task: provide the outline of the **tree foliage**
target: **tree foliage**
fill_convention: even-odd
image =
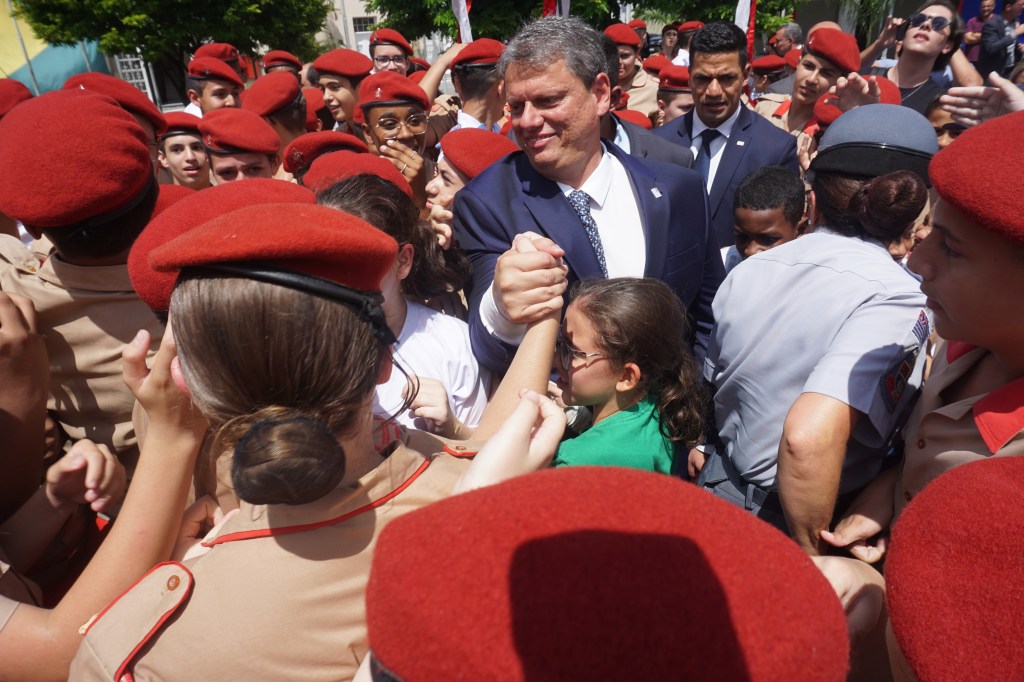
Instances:
[[[708,21],[717,19],[731,21],[735,18],[736,0],[642,0],[635,5],[637,15],[646,19],[659,19],[663,22],[675,20],[695,20]],[[792,20],[792,13],[808,0],[758,0],[756,11],[756,30],[760,32],[773,33],[783,24]]]

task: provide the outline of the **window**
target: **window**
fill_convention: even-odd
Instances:
[[[378,21],[376,17],[371,16],[369,17],[353,17],[353,30],[356,32],[368,32],[372,30],[372,28]]]

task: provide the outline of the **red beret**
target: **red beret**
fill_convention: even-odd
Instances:
[[[239,61],[239,51],[232,45],[225,43],[209,43],[198,46],[193,55],[194,58],[213,58],[226,62]]]
[[[803,55],[803,49],[795,48],[790,50],[785,54],[784,59],[787,66],[793,69],[796,69]]]
[[[296,138],[286,147],[283,155],[282,164],[285,171],[294,174],[301,169],[309,167],[315,159],[322,155],[332,152],[346,150],[358,153],[368,153],[368,148],[364,141],[350,134],[333,131],[321,131],[304,134]]]
[[[671,65],[671,61],[662,54],[658,53],[651,56],[644,60],[642,65],[643,69],[649,72],[660,76],[660,72],[665,68]]]
[[[282,66],[292,66],[300,70],[303,64],[297,57],[289,52],[282,50],[273,50],[266,53],[263,57],[263,64],[265,69]]]
[[[880,92],[880,103],[898,105],[902,105],[902,95],[898,86],[893,82],[887,78],[882,76],[875,76]]]
[[[425,71],[417,71],[410,74],[406,77],[412,82],[418,85],[421,83],[427,72]]]
[[[671,92],[691,92],[689,81],[690,75],[688,67],[672,65],[661,70],[659,82],[659,89]]]
[[[639,48],[641,41],[637,33],[627,25],[622,23],[617,23],[609,26],[604,30],[604,34],[616,44],[635,48]]]
[[[642,29],[646,30],[647,28],[646,22],[641,19],[634,19],[627,23],[630,28],[635,29]]]
[[[153,174],[146,135],[133,116],[108,97],[87,90],[56,90],[21,103],[0,120],[0,167],[7,170],[0,174],[0,212],[31,226],[49,228],[70,225],[90,219],[99,219],[140,200],[152,180]]]
[[[414,66],[424,71],[429,70],[431,64],[423,59],[414,57],[410,57],[409,60],[410,66]]]
[[[698,31],[704,27],[704,23],[700,21],[687,21],[678,25],[677,31],[681,33],[683,32]]]
[[[246,206],[276,203],[315,203],[315,197],[310,191],[293,183],[275,179],[257,178],[243,182],[234,182],[216,186],[197,192],[187,189],[188,195],[153,218],[135,241],[129,254],[127,265],[133,287],[141,299],[154,311],[163,312],[168,310],[171,293],[177,278],[177,272],[156,272],[149,264],[149,252],[218,216]],[[158,205],[172,189],[181,190],[186,189],[171,185],[162,185]]]
[[[411,57],[413,53],[412,47],[402,34],[393,29],[387,28],[381,28],[372,32],[370,36],[369,43],[370,47],[380,44],[393,44],[403,49],[406,53],[406,55]]]
[[[156,137],[160,137],[166,128],[165,118],[158,107],[138,88],[119,78],[96,72],[73,75],[63,84],[63,89],[82,89],[104,95],[114,100],[127,111],[146,120],[153,126]]]
[[[10,111],[13,107],[21,102],[33,97],[31,91],[22,83],[14,79],[4,78],[0,80],[0,119]]]
[[[844,76],[851,72],[856,72],[860,70],[861,62],[860,52],[856,38],[852,35],[836,29],[826,27],[815,30],[807,39],[806,48],[808,52],[832,63],[841,71]]]
[[[294,104],[299,100],[301,93],[300,83],[292,73],[284,71],[268,73],[255,81],[245,92],[242,98],[242,108],[251,111],[260,116],[268,116],[286,107]]]
[[[150,217],[150,222],[168,208],[177,202],[191,195],[197,194],[195,190],[186,187],[172,184],[163,184],[158,186],[158,197],[152,213]]]
[[[776,55],[766,55],[752,61],[751,66],[753,72],[760,75],[764,75],[783,72],[786,66],[786,62],[783,58]]]
[[[480,65],[479,66],[496,64],[504,51],[505,45],[499,41],[487,38],[483,38],[471,41],[452,61],[450,67],[454,69],[460,66]]]
[[[991,457],[957,467],[938,477],[910,502],[894,526],[885,569],[888,607],[893,634],[915,678],[930,681],[978,680],[1019,680],[1024,669],[1024,650],[1020,647],[1024,590],[1021,586],[1024,517],[1019,502],[1021,481],[1024,476],[1024,457]],[[994,151],[1012,140],[1016,155],[1004,154],[1002,158],[1019,159],[1022,114],[1016,114],[1018,124],[1013,137],[990,137],[984,149]],[[966,169],[962,176],[978,178],[972,189],[994,178],[992,173],[972,173]],[[986,169],[997,167],[998,159],[987,159]],[[958,146],[971,129],[946,148]],[[1009,201],[1019,198],[1010,192]],[[945,149],[934,158],[937,162]]]
[[[203,137],[203,142],[211,153],[230,154],[253,153],[273,155],[280,151],[280,138],[271,126],[262,118],[251,111],[234,108],[221,108],[208,113],[200,120],[199,129]]]
[[[316,124],[318,119],[317,113],[322,110],[326,109],[322,91],[317,88],[302,88],[302,92],[304,96],[306,104],[306,130],[309,132],[315,132],[317,128]]]
[[[364,292],[379,292],[382,278],[393,267],[398,245],[392,237],[351,215],[335,209],[308,203],[272,203],[245,207],[220,215],[150,252],[150,263],[156,271],[173,272],[185,268],[231,263],[255,262],[311,276]],[[302,226],[302,238],[296,238],[296,225]]]
[[[430,109],[430,104],[424,91],[421,87],[399,73],[391,71],[376,72],[363,80],[359,89],[359,106],[364,109],[382,105],[399,104],[418,104],[427,113]]]
[[[623,109],[615,112],[615,115],[621,119],[648,130],[653,129],[653,124],[648,116],[639,111],[630,109]]]
[[[353,50],[340,48],[328,52],[320,56],[313,62],[314,68],[317,72],[322,74],[326,73],[340,76],[351,79],[356,79],[365,77],[372,71],[373,63],[367,56]]]
[[[508,154],[519,150],[518,146],[509,138],[485,129],[473,128],[460,128],[444,135],[440,142],[442,154],[449,164],[468,178],[473,179],[491,165]]]
[[[405,682],[457,679],[494,680],[699,680],[768,679],[845,680],[849,649],[844,612],[834,591],[808,557],[790,539],[750,514],[674,477],[612,467],[572,467],[542,471],[445,499],[394,519],[382,532],[375,551],[365,600],[370,647],[375,661]]]
[[[1020,209],[1021,184],[1017,174],[1008,170],[1015,168],[1024,154],[1024,111],[1001,116],[965,131],[952,143],[933,157],[929,167],[929,175],[933,186],[942,199],[970,221],[1007,239],[1017,242],[1024,242],[1024,212]]]
[[[318,193],[343,180],[359,175],[367,174],[374,175],[395,185],[411,198],[413,194],[410,184],[389,160],[375,155],[348,151],[337,151],[322,155],[313,161],[302,180],[304,186]]]
[[[218,80],[231,83],[240,88],[245,86],[237,72],[224,61],[209,57],[196,57],[188,64],[188,75],[195,79],[204,80]]]
[[[161,137],[161,139],[165,139],[175,135],[186,134],[201,136],[199,129],[200,118],[191,114],[183,112],[171,112],[165,115],[167,125],[167,129]]]
[[[822,126],[829,126],[844,113],[836,106],[837,95],[825,93],[817,99],[813,108],[813,118]]]

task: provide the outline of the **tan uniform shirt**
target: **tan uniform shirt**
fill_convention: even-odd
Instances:
[[[760,97],[754,105],[754,111],[759,114],[777,127],[788,132],[788,114],[790,106],[790,95],[781,95],[768,93]]]
[[[41,593],[36,585],[13,570],[8,561],[8,557],[0,549],[0,632],[4,628],[18,606],[23,603],[38,605],[42,605],[42,597]]]
[[[910,500],[935,478],[955,467],[991,456],[1024,456],[1024,377],[1006,384],[995,357],[988,350],[951,342],[945,349],[938,349],[934,366],[916,407],[909,420],[905,436],[905,457],[895,490],[895,520]],[[945,393],[952,389],[969,389],[969,397],[951,402]]]
[[[38,327],[45,340],[50,366],[50,391],[47,408],[59,423],[71,442],[86,438],[110,446],[130,468],[137,457],[136,439],[131,420],[134,398],[122,379],[121,352],[141,328],[148,330],[156,347],[163,333],[162,327],[150,310],[134,292],[125,265],[86,267],[71,265],[52,254],[42,263],[16,239],[0,234],[0,287],[4,292],[19,294],[32,300],[37,311]]]
[[[629,98],[626,108],[638,111],[647,116],[658,112],[657,97],[659,80],[637,65],[635,74],[628,90]]]
[[[105,610],[91,625],[71,668],[71,679],[120,679],[126,670],[137,680],[257,679],[350,680],[368,650],[364,599],[374,545],[381,531],[391,519],[448,496],[469,462],[446,455],[426,456],[398,442],[392,454],[353,487],[341,487],[314,503],[295,506],[242,504],[240,512],[222,527],[210,552],[183,564],[163,564]]]

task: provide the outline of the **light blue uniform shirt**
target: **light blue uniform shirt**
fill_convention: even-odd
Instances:
[[[858,489],[877,474],[889,442],[921,384],[924,362],[916,362],[931,327],[918,282],[894,261],[879,241],[845,237],[819,227],[815,232],[746,259],[731,272],[719,290],[712,306],[716,323],[709,344],[704,376],[716,387],[715,415],[725,455],[747,481],[765,488],[775,488],[778,450],[785,418],[796,399],[805,391],[829,395],[862,413],[848,445],[840,492]]]

